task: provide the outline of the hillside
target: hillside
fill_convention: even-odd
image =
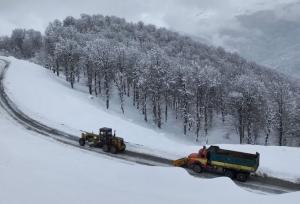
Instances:
[[[213,1],[152,0],[147,2],[132,0],[94,0],[80,1],[60,0],[42,1],[36,0],[20,1],[2,0],[0,7],[0,204],[195,204],[237,203],[246,204],[298,204],[300,200],[300,80],[300,56],[300,0],[255,0],[243,2],[237,0]]]
[[[147,153],[172,159],[176,159],[186,156],[192,152],[198,152],[201,145],[196,143],[192,143],[179,136],[176,137],[173,133],[166,129],[160,129],[147,123],[140,121],[138,112],[133,108],[131,111],[131,119],[123,115],[121,111],[118,112],[114,109],[105,109],[105,100],[98,99],[89,95],[87,91],[84,91],[83,87],[77,84],[74,89],[70,88],[68,83],[62,79],[55,76],[48,70],[40,66],[25,61],[12,58],[4,58],[11,62],[4,81],[5,87],[5,91],[19,109],[35,120],[75,135],[80,136],[81,130],[97,132],[99,128],[104,126],[111,127],[118,132],[115,133],[125,138],[128,150]],[[250,145],[229,145],[220,144],[220,147],[252,153],[258,152],[261,154],[259,167],[257,173],[259,175],[275,177],[294,182],[299,182],[300,176],[300,166],[295,165],[293,168],[289,168],[291,163],[299,163],[300,155],[299,148]],[[209,144],[230,143],[234,143],[233,139],[220,139],[221,130],[209,135],[213,139]],[[116,107],[120,106],[116,103]]]
[[[120,18],[112,16],[92,15],[83,14],[79,19],[69,16],[62,21],[56,20],[50,23],[45,32],[42,46],[40,35],[32,30],[24,30],[16,29],[11,36],[11,43],[12,51],[18,56],[26,57],[36,55],[35,61],[50,69],[59,76],[63,76],[73,89],[76,84],[84,85],[90,94],[105,99],[105,108],[110,109],[112,105],[112,98],[118,97],[119,110],[127,117],[132,111],[132,105],[138,111],[145,122],[152,124],[161,129],[180,127],[178,132],[191,140],[198,142],[209,142],[214,139],[210,137],[217,130],[226,130],[218,139],[229,138],[234,138],[240,143],[254,144],[299,146],[300,118],[299,86],[294,84],[290,79],[276,72],[252,62],[247,61],[234,53],[229,53],[220,48],[211,47],[200,43],[189,38],[163,28],[157,28],[152,25],[146,25],[142,22],[130,23]]]
[[[188,37],[151,25],[145,25],[141,22],[136,24],[127,22],[121,18],[98,15],[83,15],[78,19],[69,16],[62,22],[56,20],[47,27],[45,34],[45,51],[47,56],[46,65],[58,75],[63,73],[73,89],[75,83],[83,80],[91,95],[100,95],[106,99],[106,108],[109,109],[112,90],[116,88],[119,98],[120,108],[124,114],[127,108],[124,103],[126,96],[131,98],[133,106],[137,108],[143,116],[146,122],[152,122],[159,128],[164,128],[170,120],[176,119],[181,125],[181,132],[197,140],[209,140],[208,135],[219,123],[238,132],[240,143],[257,144],[299,145],[299,89],[288,78],[252,62],[248,62],[236,54],[226,52],[221,48],[210,47],[195,41]]]

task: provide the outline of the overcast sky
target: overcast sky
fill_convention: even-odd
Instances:
[[[300,0],[0,0],[0,35],[9,35],[14,28],[32,28],[43,32],[50,21],[57,19],[61,20],[70,15],[78,18],[82,13],[91,14],[113,15],[124,18],[128,21],[136,22],[140,20],[161,27],[165,27],[178,32],[191,35],[198,38],[204,42],[218,46],[222,46],[231,51],[236,51],[248,59],[267,65],[284,69],[297,70],[300,76],[300,60],[299,56],[300,48]]]
[[[217,32],[224,27],[237,27],[239,26],[235,18],[236,15],[248,13],[259,10],[272,9],[283,3],[295,2],[297,0],[249,0],[245,1],[237,0],[144,0],[81,0],[83,1],[72,0],[0,0],[0,35],[6,35],[11,33],[11,30],[17,27],[32,28],[43,31],[49,22],[55,19],[62,19],[69,15],[80,17],[78,16],[82,13],[93,14],[114,15],[125,18],[130,21],[137,21],[141,20],[145,22],[169,28],[180,32],[207,37],[212,37],[211,34]]]

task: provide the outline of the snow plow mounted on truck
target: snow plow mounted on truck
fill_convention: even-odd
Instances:
[[[86,132],[82,133],[80,138],[79,141],[80,146],[84,146],[87,142],[91,147],[97,147],[102,148],[104,152],[110,152],[114,154],[116,154],[120,152],[124,152],[126,148],[123,138],[119,137],[116,137],[115,133],[113,134],[112,135],[112,130],[113,129],[104,127],[99,129],[99,134],[97,134]]]
[[[187,157],[183,158],[173,161],[173,165],[181,167],[187,167],[191,169],[196,173],[200,173],[203,171],[207,171],[211,172],[220,173],[232,179],[235,179],[242,182],[246,182],[250,174],[256,171],[259,165],[259,157],[260,157],[259,153],[253,154],[246,153],[228,150],[222,149],[217,146],[210,146],[207,150],[205,146],[196,153],[192,153]]]

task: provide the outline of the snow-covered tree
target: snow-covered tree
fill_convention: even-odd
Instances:
[[[43,46],[38,57],[45,56],[48,66],[58,75],[62,72],[73,88],[75,81],[83,77],[89,93],[98,96],[104,96],[106,101],[106,108],[109,108],[112,90],[116,90],[120,100],[120,108],[122,112],[126,113],[125,101],[127,96],[141,113],[145,121],[152,122],[159,128],[163,128],[172,116],[182,124],[182,133],[187,136],[194,135],[197,141],[202,134],[209,141],[208,135],[217,120],[227,124],[232,122],[240,138],[240,142],[253,144],[263,140],[266,145],[278,139],[278,145],[298,145],[300,123],[299,122],[299,86],[294,84],[291,80],[264,67],[245,60],[235,53],[230,53],[221,48],[217,48],[200,43],[190,38],[164,28],[157,28],[152,25],[146,25],[142,22],[134,23],[128,23],[123,19],[112,16],[92,15],[83,14],[78,19],[70,16],[62,21],[56,20],[48,25],[43,40]],[[42,37],[37,32],[30,30],[16,29],[10,38],[0,38],[0,48],[8,51],[19,57],[32,57],[38,52]]]

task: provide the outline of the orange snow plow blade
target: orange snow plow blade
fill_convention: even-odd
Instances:
[[[185,166],[186,165],[188,160],[187,157],[183,157],[185,158],[176,159],[178,160],[173,160],[172,163],[173,165],[178,167]]]

